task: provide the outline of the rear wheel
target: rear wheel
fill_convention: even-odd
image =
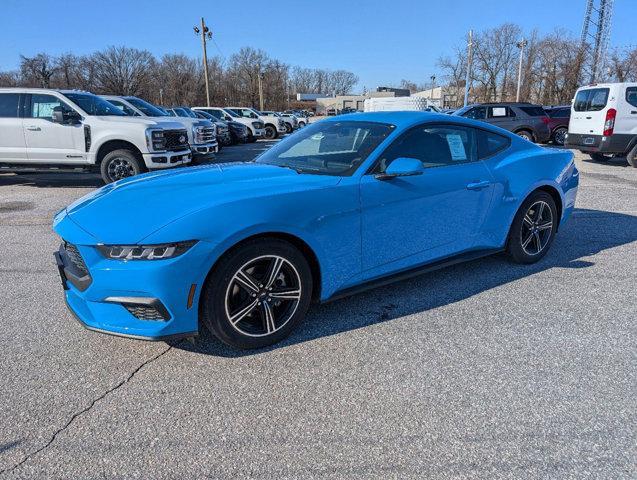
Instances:
[[[119,149],[111,152],[105,155],[101,162],[100,169],[102,178],[105,183],[109,183],[142,173],[144,169],[143,165],[132,151],[124,149]]]
[[[530,132],[526,130],[521,130],[515,133],[517,134],[517,135],[527,140],[532,142],[534,141],[533,134]]]
[[[627,156],[627,160],[629,164],[633,167],[637,168],[637,144],[628,152]]]
[[[542,191],[536,191],[527,198],[518,211],[511,226],[507,243],[507,254],[517,263],[529,264],[537,262],[546,254],[553,241],[558,221],[556,204],[550,194]]]
[[[568,130],[564,127],[559,127],[554,131],[553,136],[553,141],[556,145],[563,146],[565,142],[565,138]]]
[[[305,126],[306,125],[305,122],[301,121],[298,124],[299,128],[301,128]]]
[[[278,239],[259,239],[249,242],[230,252],[219,261],[206,283],[202,294],[201,319],[208,329],[223,342],[235,347],[246,349],[263,347],[277,342],[288,336],[303,319],[309,306],[312,293],[312,275],[306,259],[293,245]]]

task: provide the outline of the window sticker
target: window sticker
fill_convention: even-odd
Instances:
[[[453,160],[459,161],[463,160],[467,160],[467,156],[461,135],[457,134],[447,134],[446,139],[449,146],[450,152]]]
[[[52,118],[53,108],[59,105],[56,101],[51,103],[34,103],[33,110],[33,117],[38,118]]]
[[[495,117],[506,117],[506,107],[493,107],[492,112],[492,116]]]

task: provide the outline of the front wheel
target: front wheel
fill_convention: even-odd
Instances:
[[[517,263],[529,264],[539,261],[547,252],[554,238],[558,222],[556,205],[554,200],[547,192],[537,191],[527,198],[518,211],[511,226],[506,250],[511,259]]]
[[[288,336],[304,318],[312,297],[312,275],[307,261],[300,251],[287,242],[277,239],[258,239],[244,244],[222,257],[207,280],[202,293],[201,317],[203,322],[212,333],[226,344],[239,348],[248,349],[264,347],[277,342]]]
[[[100,170],[103,181],[108,184],[118,180],[139,174],[145,170],[142,164],[135,154],[129,150],[123,149],[119,149],[109,153],[103,158],[100,166]]]
[[[305,122],[301,121],[298,124],[299,128],[303,128],[306,125]]]
[[[268,124],[265,128],[265,138],[269,140],[272,140],[277,138],[277,133],[276,129],[272,126]]]
[[[287,122],[285,125],[287,135],[288,134],[292,133],[293,129],[293,127],[289,124]]]

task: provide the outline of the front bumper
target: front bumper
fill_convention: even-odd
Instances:
[[[218,141],[213,142],[204,144],[195,144],[191,145],[192,154],[193,156],[193,160],[197,160],[199,157],[207,155],[212,153],[213,154],[218,152]]]
[[[287,132],[287,128],[286,128],[285,124],[281,125],[278,125],[277,128],[277,132],[280,133],[285,133]]]
[[[187,150],[146,153],[142,154],[145,164],[148,169],[157,169],[170,168],[179,165],[190,163],[193,157],[191,150],[185,149]]]
[[[261,138],[265,136],[265,129],[254,129],[254,128],[250,131],[252,131],[252,136],[256,137],[257,138]]]
[[[565,140],[565,147],[579,150],[583,152],[600,153],[610,153],[623,154],[627,153],[632,146],[637,142],[637,137],[629,134],[614,134],[609,136],[568,133]]]
[[[74,266],[62,248],[55,255],[60,274],[67,306],[81,323],[88,329],[111,334],[147,340],[165,340],[192,336],[198,334],[198,304],[202,283],[209,268],[211,245],[206,242],[198,242],[185,253],[173,259],[149,261],[124,261],[105,259],[93,245],[75,245],[87,268],[89,280],[79,284],[74,271]],[[154,310],[158,315],[147,315]]]

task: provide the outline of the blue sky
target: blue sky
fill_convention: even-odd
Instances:
[[[379,85],[397,85],[403,77],[423,84],[433,74],[437,74],[436,59],[460,42],[470,27],[477,31],[508,22],[517,23],[528,31],[536,28],[543,34],[561,26],[579,37],[586,0],[533,0],[522,4],[509,0],[449,0],[443,1],[405,0],[279,0],[272,2],[245,0],[183,0],[179,2],[163,0],[2,0],[2,15],[0,19],[0,70],[16,69],[20,54],[30,55],[43,50],[54,55],[66,52],[85,54],[114,44],[149,50],[157,55],[174,52],[201,56],[201,45],[191,28],[203,15],[212,29],[216,43],[209,46],[209,55],[229,56],[243,46],[259,47],[273,57],[292,65],[351,70],[361,77],[359,87],[374,88]],[[637,16],[637,0],[616,0],[611,44],[620,47],[637,46],[635,23]]]

